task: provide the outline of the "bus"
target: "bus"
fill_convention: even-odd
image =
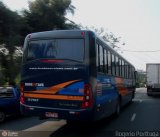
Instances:
[[[93,32],[88,30],[55,30],[53,31],[49,31],[33,33],[26,36],[23,49],[23,61],[21,75],[21,96],[20,101],[22,114],[26,115],[37,116],[41,118],[45,118],[64,119],[68,121],[96,121],[114,114],[119,115],[121,107],[129,102],[131,102],[134,97],[135,91],[135,67],[130,63],[107,44]]]

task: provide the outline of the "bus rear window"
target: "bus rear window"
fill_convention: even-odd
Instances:
[[[29,42],[28,47],[25,52],[26,52],[24,55],[24,59],[25,61],[29,61],[37,59],[45,58],[50,59],[66,59],[78,61],[83,62],[84,56],[84,39],[55,39],[51,40],[33,40]]]

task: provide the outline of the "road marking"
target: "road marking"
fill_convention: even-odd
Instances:
[[[131,122],[133,122],[135,120],[136,114],[137,113],[134,113],[131,118]]]
[[[47,121],[39,125],[34,126],[24,130],[25,131],[52,131],[52,132],[57,130],[66,124],[67,123],[63,120],[59,120],[61,121]]]
[[[143,101],[152,101],[154,99],[150,98],[152,99],[148,98],[144,98],[142,99],[133,99],[133,101],[140,101],[138,102]]]

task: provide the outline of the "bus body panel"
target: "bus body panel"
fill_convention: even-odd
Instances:
[[[22,94],[24,97],[21,102],[21,113],[28,115],[33,115],[41,117],[49,117],[61,119],[74,120],[87,121],[98,120],[102,118],[110,115],[115,112],[117,104],[120,102],[122,106],[131,100],[134,88],[134,83],[132,79],[124,79],[123,77],[119,77],[106,74],[99,73],[98,70],[96,60],[97,55],[96,54],[96,40],[97,38],[93,32],[89,31],[76,31],[54,31],[35,33],[28,35],[25,40],[24,49],[24,53],[21,80],[22,85],[24,85]],[[25,57],[28,53],[29,47],[31,45],[37,49],[37,45],[49,45],[50,42],[54,45],[61,43],[64,45],[59,44],[59,49],[57,47],[57,54],[60,54],[56,57],[48,58],[36,58],[33,60],[26,61]],[[87,108],[83,108],[84,103],[90,103],[84,101],[91,98],[91,103],[91,107]],[[88,90],[86,93],[85,89],[86,85],[89,86],[89,90],[92,92],[88,96]],[[68,55],[68,50],[73,50],[72,53],[75,58],[72,59],[72,56]],[[82,48],[75,49],[76,46],[84,46],[84,53],[82,52]],[[64,58],[58,58],[67,55],[68,59]],[[63,50],[62,54],[58,51],[61,49]],[[108,49],[114,53],[114,51],[108,47]],[[77,44],[80,40],[82,44]],[[63,48],[65,45],[69,48]],[[84,43],[81,41],[84,40]],[[69,41],[74,40],[71,42]]]
[[[123,106],[129,102],[133,97],[133,89],[132,80],[124,80],[121,78],[116,77],[116,78],[112,76],[107,76],[100,74],[102,75],[98,75],[97,82],[97,88],[96,92],[97,94],[96,98],[97,114],[101,118],[108,116],[114,113],[116,108],[117,102],[118,104],[119,97],[121,97],[121,106]]]
[[[27,75],[24,73],[22,71],[22,75],[23,79],[22,78],[21,82],[24,83],[24,97],[29,98],[35,98],[39,99],[39,101],[38,105],[41,106],[45,107],[58,107],[58,103],[54,106],[52,105],[54,99],[62,100],[66,99],[67,101],[67,96],[64,95],[68,95],[68,99],[75,96],[75,99],[70,99],[76,101],[76,95],[79,102],[80,101],[82,100],[84,84],[87,75],[86,71],[83,66],[75,67],[67,66],[67,67],[62,65],[59,67],[58,67],[59,65],[54,64],[50,64],[46,65],[45,62],[43,67],[43,64],[44,63],[40,63],[42,66],[40,67],[36,61],[38,67],[40,68],[37,70],[29,70],[29,66],[27,69],[27,65],[24,70],[24,71],[28,72]],[[48,66],[46,67],[52,66],[52,68],[64,68],[63,71],[58,69],[59,70],[46,70],[48,71],[41,69],[43,70],[39,69],[44,67]],[[52,103],[45,103],[44,104],[43,100],[41,104],[41,99],[47,99],[51,100]],[[26,103],[30,105],[34,103],[35,102],[28,100],[27,98]],[[36,68],[34,64],[33,66],[34,62],[33,64],[29,64],[33,67]],[[66,67],[67,69],[68,70],[64,70]],[[73,68],[74,70],[69,70]],[[78,98],[79,96],[79,100]]]

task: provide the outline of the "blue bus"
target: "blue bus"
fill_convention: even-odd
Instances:
[[[45,118],[65,119],[69,121],[93,121],[101,119],[115,113],[117,116],[120,112],[120,107],[133,100],[135,92],[135,67],[125,59],[101,39],[96,36],[94,32],[86,30],[55,30],[53,31],[49,31],[34,33],[27,35],[25,39],[24,46],[23,62],[21,76],[21,96],[20,100],[21,108],[21,112],[26,115],[32,115]]]

